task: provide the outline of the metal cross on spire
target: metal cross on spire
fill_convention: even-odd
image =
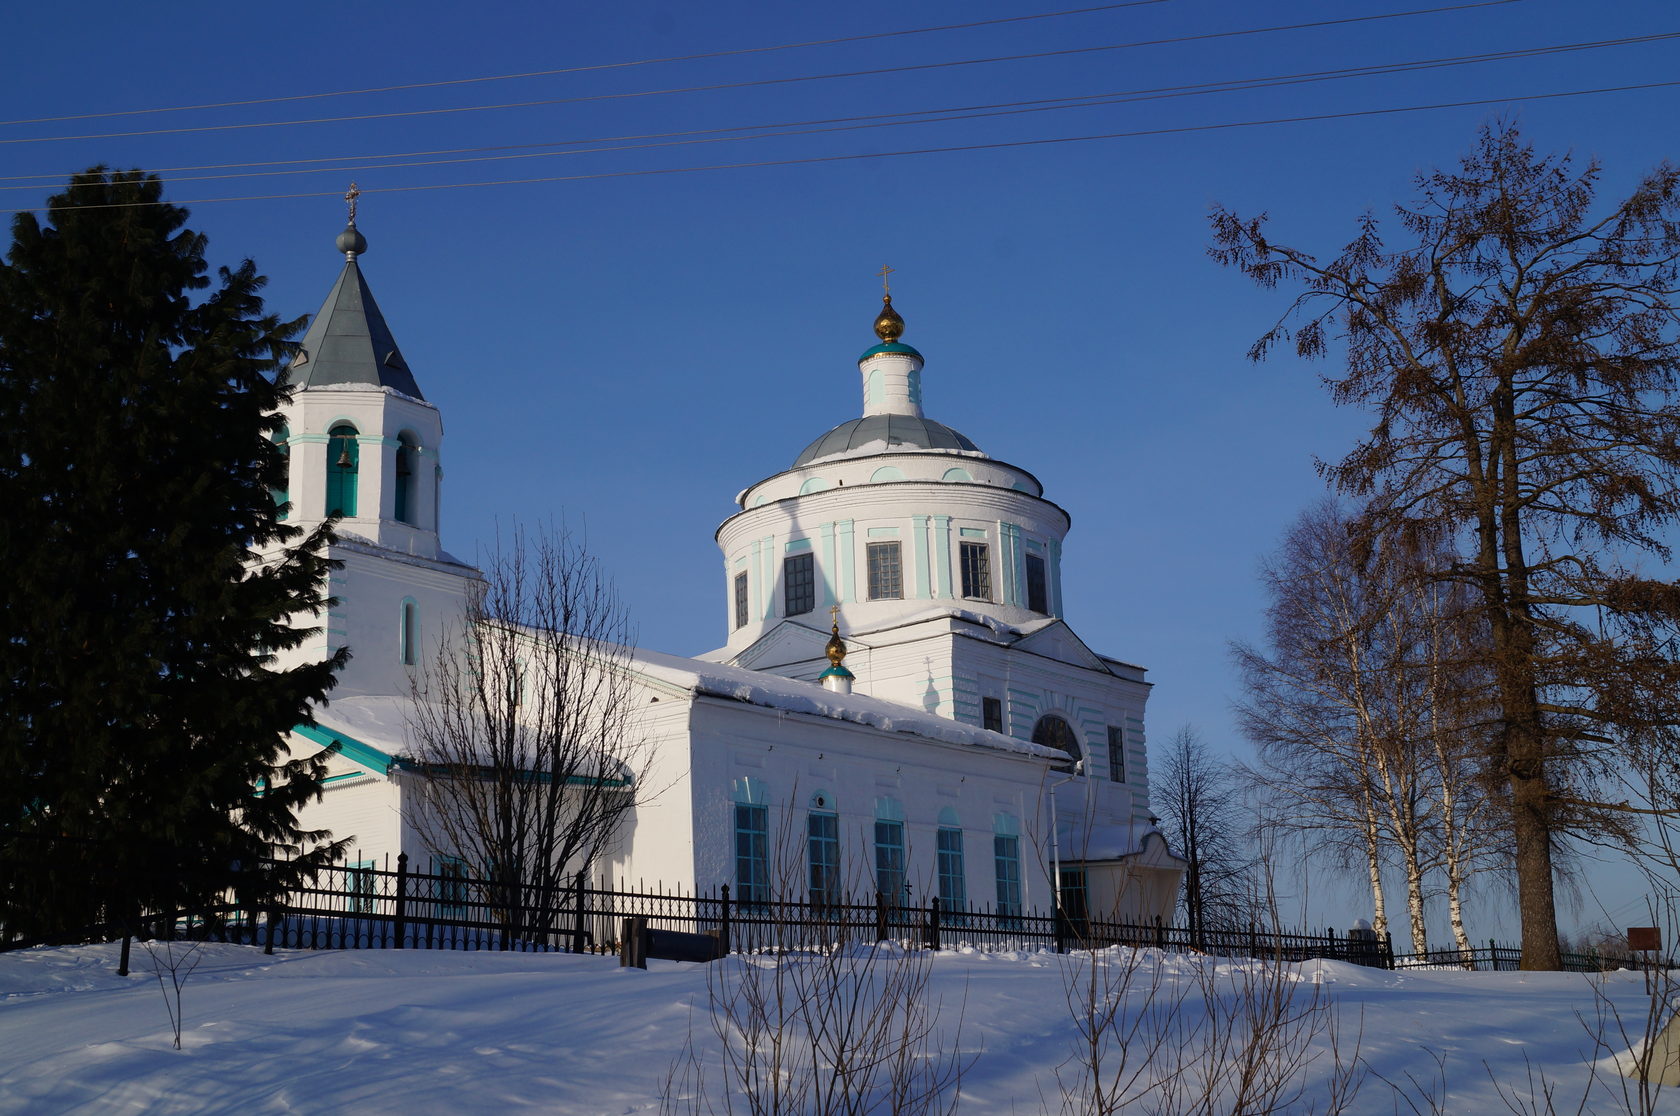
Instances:
[[[353,180],[344,196],[348,207],[348,222],[353,225],[356,219],[357,201],[360,195],[360,190]]]
[[[883,291],[884,295],[890,296],[890,290],[889,277],[896,269],[884,264],[878,273],[883,282]]]

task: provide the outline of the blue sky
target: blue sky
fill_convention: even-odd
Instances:
[[[1207,258],[1209,206],[1271,212],[1280,239],[1328,254],[1349,240],[1358,216],[1408,196],[1413,175],[1464,152],[1481,122],[1513,116],[1538,147],[1602,159],[1608,196],[1668,156],[1680,85],[1538,99],[1539,95],[1674,81],[1675,39],[1272,87],[837,131],[894,114],[1123,94],[1680,32],[1671,4],[1516,0],[1424,15],[1267,30],[1443,6],[1354,0],[1171,0],[928,33],[884,34],[1060,11],[1024,3],[675,4],[630,1],[614,4],[291,4],[282,18],[230,3],[32,5],[8,14],[0,114],[12,119],[131,112],[0,126],[0,209],[36,206],[71,172],[95,163],[155,169],[262,163],[235,169],[166,171],[171,199],[189,203],[218,263],[255,257],[277,312],[312,314],[335,276],[345,187],[360,183],[365,272],[422,387],[446,420],[445,545],[466,559],[512,518],[565,518],[615,572],[648,647],[695,654],[725,639],[724,577],[712,534],[743,486],[786,467],[811,438],[861,410],[855,356],[871,342],[884,262],[911,342],[926,356],[925,408],[995,456],[1033,471],[1074,519],[1064,558],[1068,620],[1094,647],[1150,668],[1152,740],[1194,722],[1220,747],[1238,751],[1228,641],[1261,635],[1256,567],[1293,516],[1323,492],[1312,459],[1340,455],[1364,420],[1327,402],[1317,368],[1283,355],[1256,367],[1243,354],[1286,304]],[[179,112],[139,111],[277,97],[297,100]],[[330,98],[313,94],[441,82],[458,83]],[[678,131],[709,142],[656,147]],[[494,81],[463,80],[551,70],[570,72]],[[688,170],[735,162],[785,165]]]

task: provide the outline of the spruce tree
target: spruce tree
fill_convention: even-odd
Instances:
[[[243,902],[261,902],[278,881],[258,863],[272,853],[329,855],[321,834],[300,831],[295,810],[319,794],[323,760],[290,758],[285,736],[328,691],[343,658],[278,670],[273,653],[299,645],[307,618],[323,603],[330,523],[308,534],[283,522],[273,492],[286,487],[284,459],[271,440],[286,393],[281,362],[301,323],[263,313],[262,279],[250,260],[208,276],[205,237],[186,228],[187,211],[164,201],[156,176],[95,168],[50,200],[46,221],[19,214],[0,281],[0,584],[5,606],[0,675],[0,931],[15,938],[65,938],[140,914],[212,910],[233,890]]]

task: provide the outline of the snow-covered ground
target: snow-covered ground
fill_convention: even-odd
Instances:
[[[286,952],[267,957],[254,948],[207,944],[183,992],[183,1049],[175,1050],[166,1004],[146,954],[136,946],[132,976],[117,977],[115,946],[43,949],[0,955],[0,1112],[460,1113],[530,1110],[570,1114],[655,1112],[691,1037],[715,1093],[724,1086],[708,999],[750,975],[768,989],[769,965],[735,958],[709,966],[654,961],[648,970],[620,969],[615,959],[588,956],[404,951]],[[1603,1055],[1585,1029],[1613,1007],[1631,1033],[1642,1032],[1648,1003],[1639,974],[1582,975],[1370,970],[1316,961],[1285,969],[1297,1008],[1317,1000],[1336,1013],[1342,1062],[1356,1055],[1370,1071],[1351,1111],[1386,1114],[1432,1110],[1424,1094],[1433,1091],[1441,1112],[1506,1113],[1494,1081],[1526,1098],[1542,1070],[1554,1087],[1558,1111],[1573,1112],[1589,1088],[1586,1112],[1620,1112],[1623,1078],[1603,1071],[1593,1083],[1588,1064]],[[960,1113],[1007,1114],[1062,1110],[1063,1084],[1080,1081],[1074,1005],[1090,1001],[1093,956],[951,951],[928,955],[925,1001],[939,1004],[933,1045],[962,1062]],[[1116,949],[1097,956],[1097,1000],[1118,997],[1117,1028],[1126,1027],[1134,1064],[1153,1036],[1163,1038],[1156,1055],[1207,1076],[1185,1052],[1204,1040],[1215,1020],[1241,1020],[1231,1007],[1264,999],[1265,979],[1251,965]],[[1283,1111],[1324,1111],[1333,1071],[1326,1032],[1313,1037],[1300,1096]],[[877,975],[905,963],[900,953],[876,961]],[[1680,1088],[1659,1102],[1680,1112]],[[1625,1046],[1611,1021],[1612,1045]]]

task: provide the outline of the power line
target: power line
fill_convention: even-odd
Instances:
[[[354,89],[186,105],[62,115],[1,121],[0,126],[61,122],[228,108],[444,87],[665,64],[867,41],[1050,19],[1167,3],[1171,0],[1130,0],[1122,3],[960,23],[772,45],[523,72]]]
[[[156,168],[154,173],[169,174],[184,170],[211,170],[282,166],[298,162],[343,164],[352,159],[416,159],[420,161],[300,167],[172,178],[173,183],[352,172],[539,158],[821,134],[877,128],[940,123],[1193,96],[1248,91],[1371,76],[1381,76],[1630,45],[1680,38],[1680,32],[1664,32],[1618,39],[1571,43],[1327,70],[1117,92],[825,119],[690,130],[682,132],[599,137],[535,144],[494,145],[420,152],[357,156],[185,168]],[[0,191],[34,190],[36,185],[0,186]],[[55,175],[14,176],[3,181],[60,177]],[[563,147],[557,151],[522,151],[533,146]],[[422,158],[429,155],[473,155],[469,158]],[[612,143],[620,146],[577,146]]]
[[[150,129],[120,132],[0,139],[0,145],[10,145],[230,131],[429,116],[642,98],[701,92],[711,92],[1022,61],[1275,33],[1414,17],[1525,2],[1521,0],[1478,0],[1449,6],[1185,36],[950,61],[737,82],[480,105],[457,106],[274,121]]]
[[[419,192],[499,186],[538,184],[843,162],[934,154],[982,151],[1135,138],[1372,117],[1405,113],[1628,92],[1680,86],[1680,79],[1546,93],[1485,98],[1340,112],[1048,138],[757,161],[455,183],[362,188],[361,194]],[[335,190],[181,199],[144,203],[116,203],[89,205],[81,209],[128,208],[144,205],[197,205],[237,202],[339,197],[342,191]],[[45,212],[43,206],[0,210],[5,213]]]

